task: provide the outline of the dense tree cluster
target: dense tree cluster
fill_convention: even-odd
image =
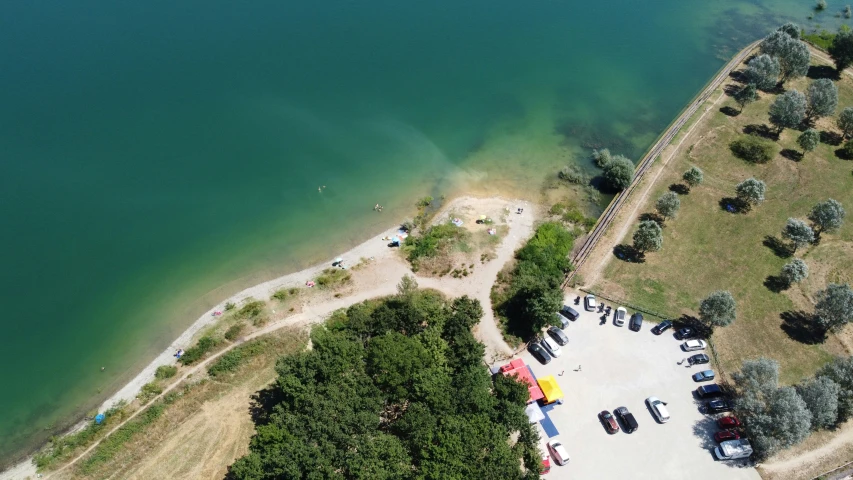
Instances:
[[[761,54],[751,60],[747,65],[744,75],[748,84],[753,84],[758,88],[764,90],[769,90],[775,87],[778,83],[781,71],[780,63],[777,59],[766,54]]]
[[[401,287],[398,295],[382,300],[365,302],[336,313],[326,324],[311,331],[312,350],[281,359],[276,367],[278,378],[274,385],[264,392],[255,413],[256,433],[251,440],[248,454],[232,464],[228,478],[241,479],[291,478],[416,479],[472,478],[539,479],[540,458],[537,435],[523,412],[528,395],[525,385],[500,375],[491,380],[482,362],[483,347],[470,332],[483,313],[478,301],[464,297],[449,301],[434,292],[416,290],[411,284]]]
[[[793,37],[788,33],[790,29],[779,29],[771,34],[763,40],[760,46],[761,53],[768,55],[778,60],[780,69],[780,76],[782,81],[802,77],[806,75],[808,71],[810,60],[810,53],[806,44],[797,38],[799,36]]]

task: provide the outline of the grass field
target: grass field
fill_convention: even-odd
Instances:
[[[853,271],[853,162],[838,158],[834,152],[841,146],[824,143],[800,159],[786,149],[801,152],[795,141],[800,132],[786,128],[776,142],[779,153],[767,164],[752,164],[732,156],[728,143],[750,130],[760,130],[765,124],[771,128],[766,111],[777,95],[760,91],[760,99],[738,114],[739,107],[728,94],[709,112],[671,160],[640,211],[652,214],[656,198],[681,181],[681,174],[694,165],[704,170],[704,183],[681,197],[681,208],[676,218],[665,221],[663,250],[648,254],[644,263],[630,263],[613,257],[591,290],[676,317],[697,314],[699,301],[712,291],[722,289],[731,291],[738,303],[738,318],[732,326],[717,329],[714,338],[720,366],[728,373],[738,370],[743,359],[764,356],[780,361],[783,382],[793,383],[811,374],[834,354],[847,354],[845,337],[832,335],[823,343],[814,342],[803,327],[800,312],[813,313],[813,296],[828,282],[850,282]],[[765,245],[769,239],[781,239],[781,230],[789,216],[805,220],[813,205],[832,197],[841,202],[852,213],[843,228],[835,234],[824,234],[819,245],[802,248],[795,254],[810,266],[810,277],[801,284],[778,293],[764,285],[789,259]],[[747,213],[730,213],[720,206],[723,198],[734,197],[734,185],[752,176],[767,182],[766,202]],[[839,88],[839,109],[853,105],[853,81],[847,74],[836,82]],[[787,83],[784,88],[804,92],[813,78],[801,78]],[[817,130],[838,134],[834,118],[817,121]],[[732,78],[710,98],[715,99],[722,93],[741,86]],[[829,74],[829,69],[818,64],[809,71],[811,77]],[[632,229],[620,243],[631,244]]]

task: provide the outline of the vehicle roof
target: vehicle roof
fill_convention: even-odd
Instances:
[[[627,312],[627,311],[623,306],[622,308],[621,306],[616,309],[618,311],[623,311]]]
[[[661,401],[657,398],[658,397],[652,396],[649,397],[645,400],[650,403],[659,402]]]
[[[555,350],[556,350],[560,349],[559,345],[553,339],[545,337],[542,341],[548,344],[548,346]]]

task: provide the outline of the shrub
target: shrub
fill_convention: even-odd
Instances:
[[[334,287],[334,286],[347,283],[351,280],[351,274],[345,270],[336,268],[328,268],[323,270],[322,274],[315,279],[317,285],[322,288]]]
[[[815,9],[819,11],[825,10],[827,8],[827,4],[826,0],[817,0],[816,3]]]
[[[776,146],[771,142],[752,135],[744,135],[730,143],[730,148],[732,152],[736,157],[755,163],[765,163],[771,160],[776,155]]]
[[[567,166],[560,170],[558,174],[559,178],[572,184],[585,185],[589,183],[590,177],[580,169],[580,167],[576,165],[570,165],[572,166]]]
[[[258,300],[252,300],[245,304],[238,312],[239,316],[246,318],[252,318],[258,316],[263,310],[266,304],[262,301]]]
[[[148,402],[152,398],[162,393],[162,387],[156,382],[149,382],[142,386],[140,393],[137,397],[144,403]]]
[[[448,223],[433,226],[426,230],[423,234],[418,236],[412,235],[406,238],[405,244],[408,251],[408,260],[415,266],[420,258],[428,258],[437,256],[440,250],[446,247],[463,235],[464,231]]]
[[[227,302],[224,307],[225,312],[226,311],[230,311],[237,307],[236,306],[233,302]]]
[[[170,365],[160,365],[155,372],[155,377],[158,379],[166,379],[174,377],[177,373],[177,367]]]
[[[286,300],[288,293],[286,289],[281,289],[276,291],[272,294],[271,298],[280,301]]]
[[[430,206],[434,200],[435,199],[431,196],[425,196],[417,201],[417,207],[422,208],[424,208]]]
[[[621,155],[617,155],[612,158],[610,162],[605,165],[603,175],[605,182],[609,187],[615,190],[623,190],[629,186],[633,180],[635,165],[628,159]]]
[[[600,150],[593,150],[592,158],[596,166],[600,168],[604,168],[608,164],[611,162],[612,156],[609,150],[605,148]]]
[[[208,368],[208,373],[214,377],[222,374],[235,371],[243,362],[249,358],[256,356],[263,352],[267,345],[267,342],[263,340],[256,340],[235,348],[225,353]]]
[[[238,324],[233,325],[225,332],[224,336],[227,340],[232,341],[241,335],[240,334],[244,331],[245,324],[241,323],[236,323]]]
[[[181,363],[185,365],[189,365],[199,360],[219,344],[219,340],[209,336],[204,336],[199,340],[195,346],[188,348],[180,358]]]

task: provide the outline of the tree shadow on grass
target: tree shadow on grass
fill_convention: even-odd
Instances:
[[[844,148],[840,148],[835,150],[835,155],[839,158],[845,160],[853,160],[853,155],[849,151]]]
[[[836,69],[830,66],[824,65],[819,66],[813,65],[808,68],[807,77],[814,80],[819,79],[830,79],[835,81],[840,79],[840,75]]]
[[[664,226],[664,218],[657,213],[651,212],[640,214],[639,219],[641,221],[653,221],[657,223],[662,227]]]
[[[749,204],[740,199],[732,197],[724,197],[719,201],[719,205],[721,209],[730,213],[739,214],[744,214],[750,211],[751,208]]]
[[[764,284],[766,288],[775,293],[779,293],[789,288],[790,286],[782,277],[778,276],[771,275],[765,278]]]
[[[802,153],[792,149],[784,149],[779,152],[781,156],[790,160],[797,162],[801,161],[803,157]]]
[[[779,316],[782,320],[781,329],[792,339],[804,344],[811,345],[823,343],[827,339],[825,330],[817,325],[815,316],[813,314],[800,310],[802,311],[790,311],[784,312]]]
[[[767,139],[774,141],[779,141],[779,134],[776,130],[771,128],[764,124],[751,124],[746,126],[742,129],[745,134],[754,135]]]
[[[733,81],[740,83],[746,83],[746,80],[743,71],[737,70],[733,70],[729,73],[730,79],[731,77]],[[736,86],[732,86],[736,89],[738,89],[738,87]]]
[[[669,185],[669,190],[680,195],[686,195],[690,193],[690,189],[687,185],[679,183],[677,183]]]
[[[792,256],[794,252],[792,250],[789,245],[788,245],[776,236],[766,235],[762,243],[762,244],[772,250],[774,254],[781,258],[788,258]]]
[[[259,426],[268,424],[275,405],[279,404],[283,399],[283,393],[279,387],[274,383],[267,387],[258,391],[251,396],[251,401],[249,407],[249,412],[255,425]]]
[[[738,110],[730,106],[724,106],[719,109],[720,112],[730,117],[734,117],[739,116],[741,112]]]
[[[636,249],[631,245],[621,244],[614,247],[613,252],[615,256],[621,260],[631,263],[643,263],[645,260],[644,254]]]
[[[838,146],[842,144],[843,140],[843,136],[836,132],[828,131],[820,131],[820,142],[830,145],[834,146]]]
[[[696,333],[698,338],[710,338],[714,330],[709,326],[701,321],[698,317],[683,314],[677,319],[673,320],[673,325],[675,330],[685,327],[691,327]]]

